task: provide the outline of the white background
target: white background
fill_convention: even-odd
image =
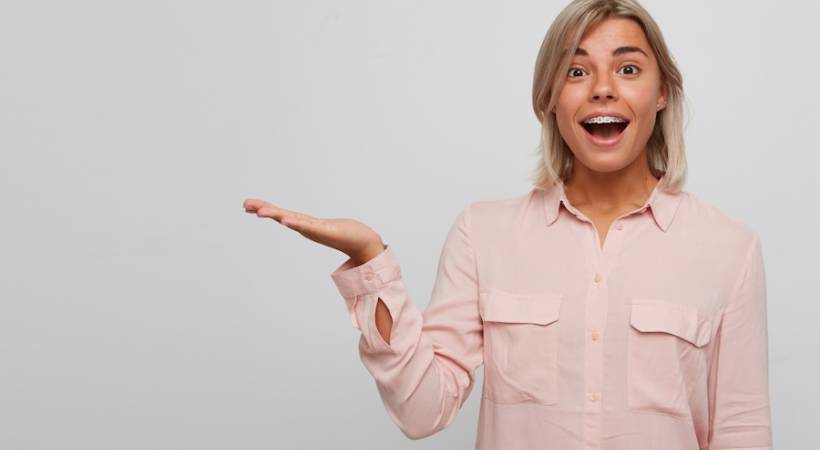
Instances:
[[[387,1],[54,1],[4,1],[0,7],[0,340],[0,449],[469,449],[475,438],[481,379],[457,419],[441,433],[420,441],[407,440],[386,414],[372,379],[357,357],[358,336],[329,275],[346,257],[272,221],[245,214],[241,201],[251,196],[321,217],[355,217],[376,229],[400,256],[405,280],[419,309],[428,305],[437,260],[448,227],[466,202],[523,194],[529,188],[539,127],[530,106],[533,65],[545,31],[565,2]],[[820,109],[818,2],[795,1],[647,1],[643,3],[658,22],[683,73],[690,112],[686,133],[690,171],[685,188],[753,227],[762,236],[768,282],[771,392],[775,449],[804,449],[817,442],[819,299],[817,293],[818,217],[817,133]]]

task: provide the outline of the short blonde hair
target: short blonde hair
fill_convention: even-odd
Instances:
[[[574,156],[559,132],[556,116],[552,111],[557,101],[557,94],[563,87],[566,77],[558,76],[567,72],[576,49],[586,30],[608,18],[614,17],[631,19],[641,26],[654,53],[667,91],[667,106],[660,111],[653,131],[647,143],[647,156],[652,174],[661,178],[662,188],[668,191],[678,192],[685,182],[687,169],[683,131],[684,96],[682,75],[668,49],[658,26],[646,10],[636,0],[573,0],[555,19],[546,34],[539,51],[535,66],[532,95],[533,109],[541,125],[540,141],[537,151],[540,157],[536,170],[531,176],[535,185],[543,188],[565,179],[571,174]],[[570,37],[571,45],[565,53],[563,47]]]

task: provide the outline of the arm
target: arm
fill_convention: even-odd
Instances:
[[[388,414],[406,436],[412,439],[421,439],[440,431],[452,422],[474,386],[474,371],[483,361],[483,326],[479,313],[475,255],[470,242],[470,218],[468,206],[460,213],[448,232],[440,257],[430,303],[423,313],[416,307],[404,285],[397,256],[391,247],[363,264],[355,266],[355,261],[348,260],[330,275],[344,298],[354,327],[362,331],[358,350],[363,363],[373,377]]]
[[[375,317],[376,327],[378,331],[388,345],[390,342],[390,337],[392,326],[392,317],[385,303],[379,298],[377,304]],[[364,264],[387,249],[387,244],[383,244],[375,253],[371,253],[355,260],[350,264],[357,266]]]
[[[388,345],[390,342],[390,336],[392,328],[392,319],[389,310],[383,301],[379,298],[375,318],[377,330]]]
[[[716,365],[709,377],[711,423],[708,450],[772,450],[772,440],[768,379],[768,350],[767,325],[766,285],[760,238],[755,234],[742,274],[724,311],[718,340]]]

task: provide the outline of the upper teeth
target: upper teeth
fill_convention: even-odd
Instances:
[[[618,117],[610,116],[596,116],[583,121],[583,123],[622,123],[627,122],[623,119]]]

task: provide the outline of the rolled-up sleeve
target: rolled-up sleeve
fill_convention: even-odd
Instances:
[[[723,312],[718,341],[716,363],[711,373],[710,384],[712,391],[710,402],[711,427],[708,450],[772,450],[772,438],[769,393],[766,283],[761,242],[759,236],[755,234],[748,252],[742,274]]]
[[[356,267],[350,258],[330,274],[344,300],[353,326],[361,331],[359,353],[363,363],[373,377],[388,414],[406,436],[412,439],[419,439],[436,433],[451,423],[474,387],[475,369],[483,363],[483,328],[478,307],[478,291],[475,255],[470,240],[470,205],[459,213],[449,230],[440,254],[435,282],[429,304],[423,313],[416,307],[404,283],[397,254],[391,246],[369,261]],[[379,298],[385,303],[393,321],[388,344],[376,328],[375,312]]]

